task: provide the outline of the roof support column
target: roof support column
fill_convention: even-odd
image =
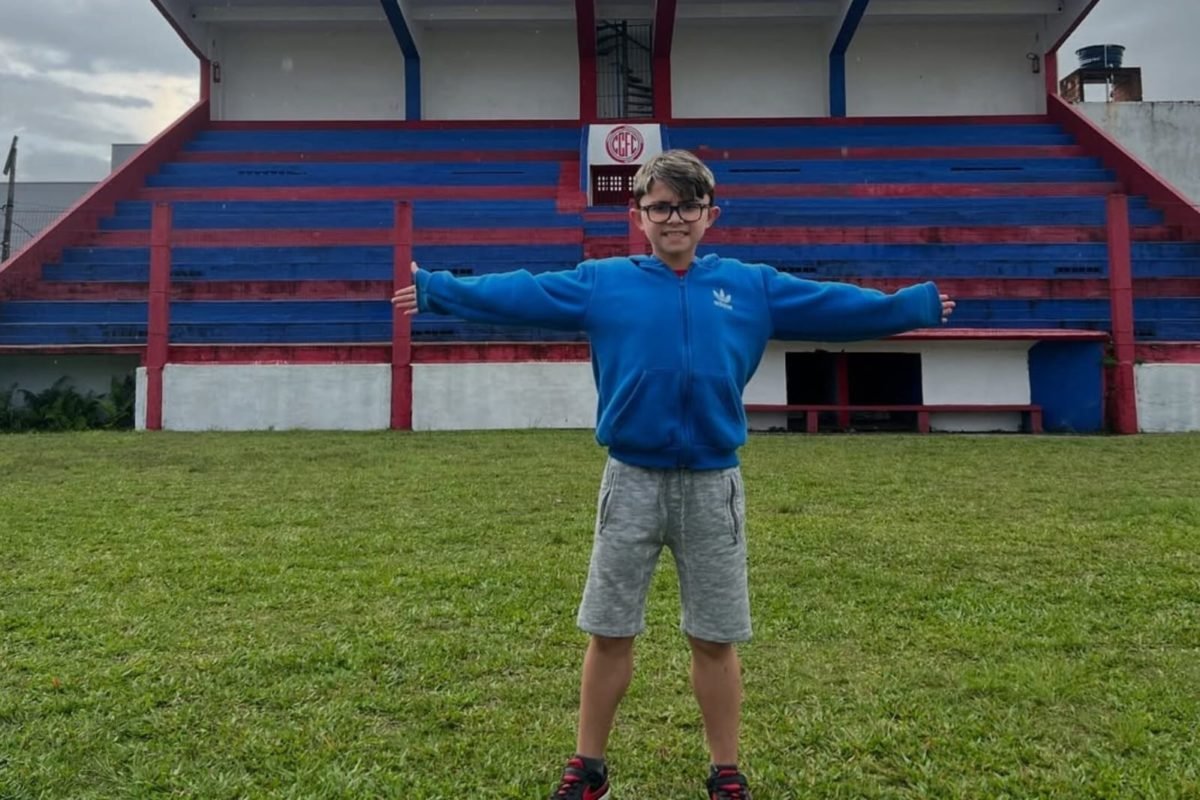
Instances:
[[[677,4],[677,0],[655,0],[651,49],[653,76],[654,117],[659,121],[665,123],[671,121],[672,111],[671,56]]]
[[[869,4],[870,0],[843,0],[839,15],[835,19],[829,56],[829,112],[831,117],[845,117],[847,113],[846,70],[845,56]]]
[[[405,66],[405,119],[410,121],[421,120],[421,77],[419,49],[406,19],[404,8],[406,0],[381,0],[381,4],[404,56]]]
[[[575,0],[576,19],[579,61],[579,97],[580,105],[579,120],[585,124],[595,121],[597,117],[597,64],[595,0]]]

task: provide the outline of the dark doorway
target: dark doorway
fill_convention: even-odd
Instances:
[[[848,403],[859,405],[918,405],[922,403],[921,358],[919,354],[903,353],[845,353],[849,392]],[[851,425],[855,430],[886,431],[917,430],[917,413],[909,411],[882,411],[878,412],[852,412]]]
[[[920,405],[923,401],[920,355],[907,353],[835,353],[818,351],[802,353],[787,353],[785,359],[788,405]],[[917,413],[913,411],[826,411],[819,414],[818,425],[819,430],[906,431],[917,429]],[[805,431],[805,415],[796,414],[789,417],[788,431]]]
[[[787,353],[785,361],[787,392],[787,405],[831,405],[837,403],[837,355],[826,351]],[[789,415],[787,430],[801,432],[805,430],[804,415]],[[836,414],[831,412],[821,414],[821,426],[828,427],[836,424]]]

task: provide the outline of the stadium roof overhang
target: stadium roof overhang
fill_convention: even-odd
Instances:
[[[151,0],[195,53],[205,59],[215,29],[228,26],[322,27],[372,23],[387,24],[398,8],[410,27],[571,21],[575,20],[576,0]],[[1044,20],[1049,52],[1080,23],[1098,0],[738,0],[675,0],[676,20],[785,20],[823,22],[837,26],[852,5],[865,6],[864,22],[1033,21]],[[596,0],[596,19],[653,19],[658,0]]]

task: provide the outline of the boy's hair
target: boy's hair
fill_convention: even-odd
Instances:
[[[655,184],[661,183],[677,195],[681,201],[690,201],[708,195],[711,202],[715,200],[715,178],[711,170],[691,152],[679,148],[662,152],[645,162],[635,174],[633,185],[633,196],[636,204],[652,190]]]

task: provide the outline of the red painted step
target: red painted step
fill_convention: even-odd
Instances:
[[[274,363],[288,364],[319,363],[392,363],[391,347],[386,345],[200,345],[170,345],[168,352],[168,364],[251,364]]]
[[[956,243],[969,244],[1037,242],[1043,243],[1106,242],[1106,229],[1098,226],[1048,226],[966,226],[960,227],[938,226],[908,227],[903,226],[853,227],[840,228],[832,227],[711,228],[704,240],[709,244],[787,244],[792,245],[854,243]],[[1178,238],[1178,231],[1168,226],[1146,226],[1134,229],[1133,238],[1139,241],[1164,241]]]
[[[171,244],[178,246],[235,247],[262,246],[314,246],[381,245],[393,244],[394,232],[386,227],[365,229],[206,229],[200,230],[178,229],[172,232]],[[582,230],[578,228],[516,228],[474,229],[453,228],[449,229],[417,229],[414,233],[414,244],[582,244]],[[144,247],[149,245],[149,231],[97,231],[82,237],[76,246],[123,247]]]
[[[557,199],[560,190],[558,186],[480,187],[435,187],[431,186],[389,187],[272,187],[172,188],[144,188],[138,191],[133,199],[156,202],[201,201],[291,201],[314,200],[319,201],[342,200],[436,200],[441,199],[464,200],[526,200]]]
[[[490,151],[414,150],[387,150],[379,151],[185,151],[178,154],[172,161],[195,163],[396,163],[401,162],[452,163],[483,163],[537,161],[560,161],[579,158],[578,152],[573,150],[522,151],[518,150]]]
[[[564,160],[560,165],[560,169],[556,200],[556,210],[560,213],[580,213],[586,208],[587,202],[586,194],[581,187],[581,167],[577,158],[573,160]]]
[[[1101,227],[1077,226],[920,227],[883,226],[842,228],[828,227],[712,228],[704,240],[709,244],[782,244],[787,245],[855,243],[1009,243],[1032,242],[1048,243],[1101,242],[1106,241],[1106,230]],[[244,230],[207,229],[173,231],[173,245],[214,247],[384,245],[393,243],[391,229],[326,229]],[[415,244],[584,244],[581,228],[500,228],[496,229],[417,229],[414,233]],[[144,247],[149,245],[149,231],[97,231],[80,238],[75,246]],[[1179,241],[1180,233],[1174,226],[1145,226],[1132,229],[1133,239],[1137,241]],[[614,241],[616,237],[595,237],[590,243]]]
[[[266,300],[272,299],[289,300],[386,300],[392,295],[392,281],[287,280],[283,281],[240,281],[176,282],[171,285],[171,299],[185,301]],[[1105,279],[1050,279],[944,278],[933,276],[940,290],[961,299],[1008,298],[1069,299],[1104,299],[1109,297],[1109,285]],[[148,295],[146,283],[89,283],[40,283],[22,296],[21,300],[144,301]],[[1200,277],[1167,279],[1138,279],[1134,281],[1134,295],[1140,298],[1200,297]],[[847,277],[845,282],[891,292],[924,280],[916,277]]]
[[[1104,196],[1122,191],[1120,184],[1113,182],[956,184],[921,183],[917,184],[801,184],[746,186],[717,186],[718,203],[721,198],[881,197],[1055,197]]]
[[[1011,158],[1048,158],[1083,157],[1088,154],[1082,147],[1074,145],[1027,145],[1023,146],[971,146],[855,147],[793,148],[721,148],[699,147],[694,152],[705,161],[760,160],[836,160],[881,159],[887,160]]]

